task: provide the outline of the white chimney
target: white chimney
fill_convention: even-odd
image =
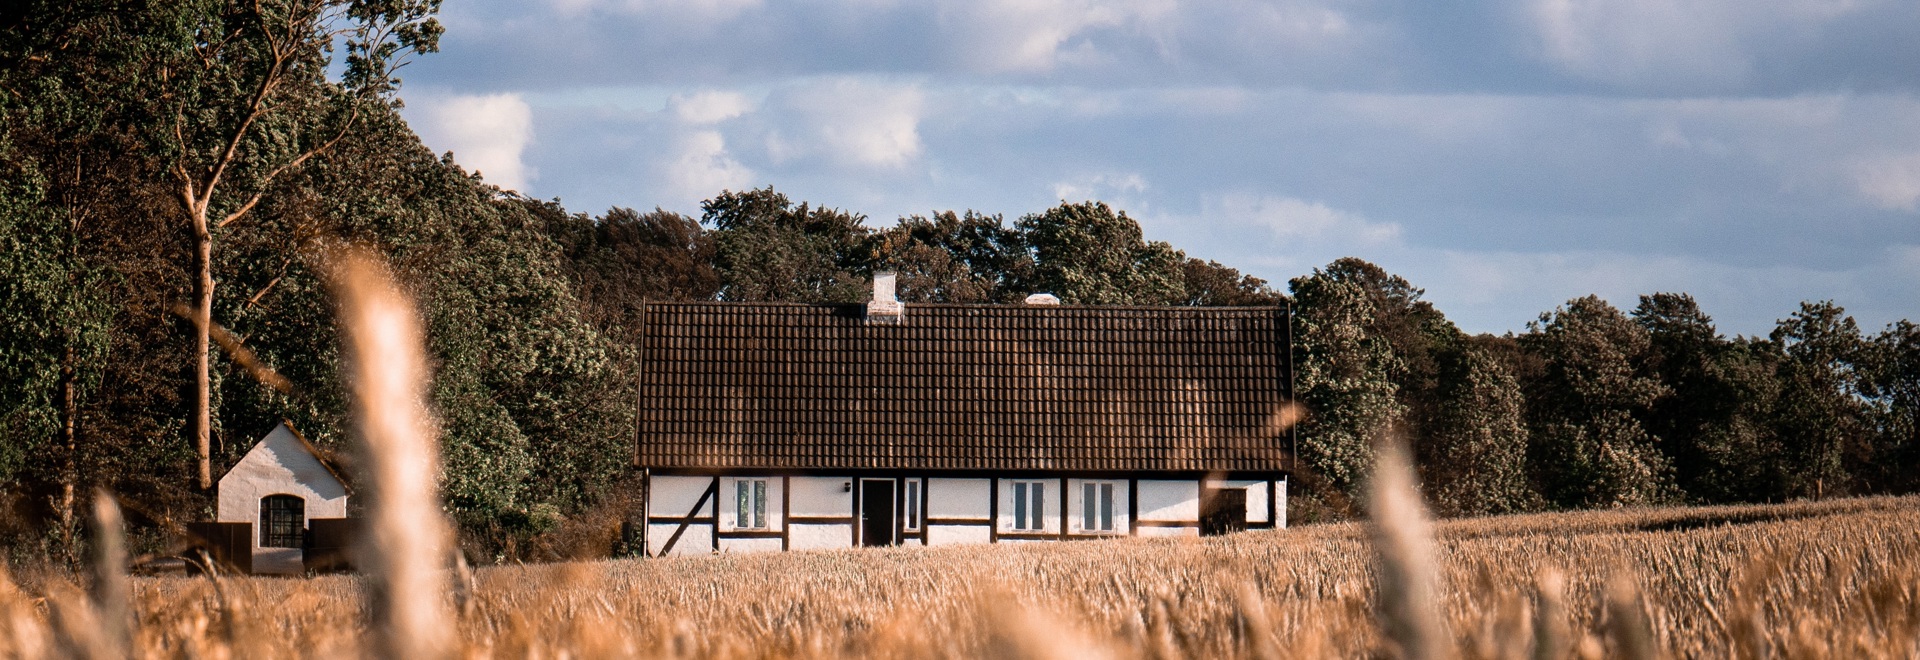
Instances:
[[[868,323],[901,323],[904,318],[904,305],[896,299],[896,273],[892,271],[879,271],[874,274],[872,299],[867,304],[866,310]]]
[[[1024,299],[1024,304],[1031,305],[1060,305],[1060,299],[1055,295],[1048,293],[1035,293],[1028,296]]]

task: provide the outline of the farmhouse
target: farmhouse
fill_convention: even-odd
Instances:
[[[1017,305],[902,304],[895,299],[892,273],[880,273],[867,304],[653,302],[644,308],[635,466],[642,473],[643,505],[629,535],[651,555],[868,546],[1063,540],[1117,536],[1204,535],[1251,528],[1284,527],[1288,475],[1292,468],[1290,325],[1285,307],[1192,308]]]

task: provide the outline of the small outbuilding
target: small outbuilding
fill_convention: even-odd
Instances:
[[[316,550],[312,532],[329,523],[344,527],[349,491],[346,481],[289,423],[283,422],[259,441],[218,482],[217,526],[233,541],[226,553],[229,563],[258,574],[298,574],[306,572],[313,563],[308,554]],[[318,550],[334,550],[331,543],[323,543]],[[242,534],[249,538],[244,545],[238,542]],[[239,557],[245,547],[248,557]]]

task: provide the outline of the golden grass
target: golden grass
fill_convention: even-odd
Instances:
[[[468,657],[790,657],[879,656],[1348,657],[1392,654],[1378,618],[1372,536],[1363,525],[1342,524],[1205,539],[1132,539],[1074,543],[779,553],[481,568],[476,571],[469,609],[457,620],[458,643]],[[1448,521],[1432,524],[1438,605],[1452,653],[1471,658],[1637,656],[1634,648],[1676,657],[1914,657],[1920,650],[1920,499],[1909,496],[1773,506],[1608,511]],[[146,657],[332,657],[369,651],[361,581],[352,575],[311,578],[134,578],[134,648]],[[66,583],[46,577],[31,591],[0,581],[0,657],[45,657],[72,653],[50,609],[76,598]],[[1636,616],[1650,636],[1635,641]]]

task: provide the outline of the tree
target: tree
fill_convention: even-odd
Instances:
[[[878,269],[892,269],[898,274],[897,296],[905,302],[983,303],[1020,301],[1028,293],[1019,287],[1032,276],[1033,261],[1019,232],[1006,226],[1000,215],[989,216],[968,211],[963,216],[949,211],[934,214],[932,218],[920,216],[901,217],[897,225],[877,234]]]
[[[1420,448],[1423,479],[1437,512],[1443,515],[1477,515],[1522,512],[1541,508],[1541,497],[1531,484],[1527,470],[1528,434],[1525,424],[1525,404],[1518,382],[1505,365],[1484,348],[1463,341],[1459,346],[1442,354],[1434,416],[1428,422]]]
[[[1669,463],[1657,447],[1659,439],[1646,431],[1639,420],[1666,389],[1658,380],[1640,372],[1650,346],[1647,332],[1595,295],[1573,300],[1531,323],[1520,343],[1541,360],[1544,372],[1526,388],[1533,454],[1530,458],[1544,494],[1555,505],[1570,508],[1656,504],[1674,499]]]
[[[615,207],[599,218],[567,214],[552,204],[541,204],[529,210],[549,218],[550,233],[563,251],[576,292],[596,324],[606,330],[623,332],[637,324],[637,313],[642,302],[649,300],[711,300],[720,288],[720,278],[713,265],[716,249],[713,235],[692,218],[658,209],[644,215],[628,208]]]
[[[1890,325],[1873,340],[1874,368],[1863,383],[1864,394],[1872,404],[1871,414],[1877,459],[1874,463],[1877,469],[1868,472],[1875,490],[1899,492],[1911,490],[1920,483],[1920,475],[1915,475],[1912,468],[1920,461],[1920,326],[1905,319]]]
[[[432,17],[439,0],[284,0],[276,2],[234,2],[156,7],[134,66],[154,73],[151,108],[161,120],[152,135],[176,191],[179,216],[192,238],[195,383],[191,431],[199,458],[198,488],[211,489],[212,382],[210,344],[216,281],[213,275],[215,234],[246,218],[286,175],[340,142],[370,105],[387,103],[399,81],[393,75],[409,54],[435,51],[441,28]],[[338,85],[324,82],[335,42],[347,46],[345,74]]]
[[[1782,388],[1773,423],[1773,430],[1798,468],[1787,486],[1796,494],[1816,497],[1847,493],[1854,487],[1849,473],[1871,460],[1865,441],[1865,407],[1857,395],[1860,379],[1872,372],[1868,348],[1853,319],[1831,301],[1803,302],[1798,311],[1779,322],[1769,337],[1784,353],[1780,379]]]
[[[1165,305],[1185,298],[1182,265],[1186,257],[1164,242],[1145,242],[1139,225],[1123,212],[1116,213],[1103,202],[1064,203],[1043,213],[1024,216],[1016,224],[1033,256],[1034,269],[1029,291],[1053,293],[1067,303],[1097,305]]]
[[[1406,413],[1391,375],[1401,367],[1387,340],[1369,331],[1379,314],[1376,304],[1359,283],[1316,269],[1312,275],[1291,280],[1296,363],[1295,384],[1298,399],[1307,409],[1307,415],[1298,432],[1300,459],[1333,487],[1348,497],[1357,496],[1373,464],[1372,447],[1384,434],[1392,432]]]
[[[1205,261],[1195,258],[1187,258],[1182,264],[1182,280],[1185,297],[1176,303],[1188,306],[1256,306],[1275,305],[1284,300],[1284,296],[1268,287],[1266,280],[1248,275],[1214,261]]]
[[[1726,341],[1715,329],[1711,318],[1701,311],[1691,296],[1681,293],[1659,293],[1642,297],[1631,318],[1649,333],[1647,363],[1650,373],[1667,387],[1643,417],[1649,432],[1663,440],[1662,446],[1674,466],[1677,486],[1692,500],[1703,503],[1772,500],[1785,470],[1778,443],[1765,426],[1778,392],[1774,371],[1779,360],[1770,358],[1773,351],[1766,342]]]
[[[715,265],[721,279],[720,298],[731,301],[856,302],[867,298],[866,277],[871,271],[874,256],[871,231],[862,224],[863,216],[802,203],[796,207],[786,196],[768,188],[735,193],[727,191],[703,203],[703,223],[714,228],[716,251]]]

